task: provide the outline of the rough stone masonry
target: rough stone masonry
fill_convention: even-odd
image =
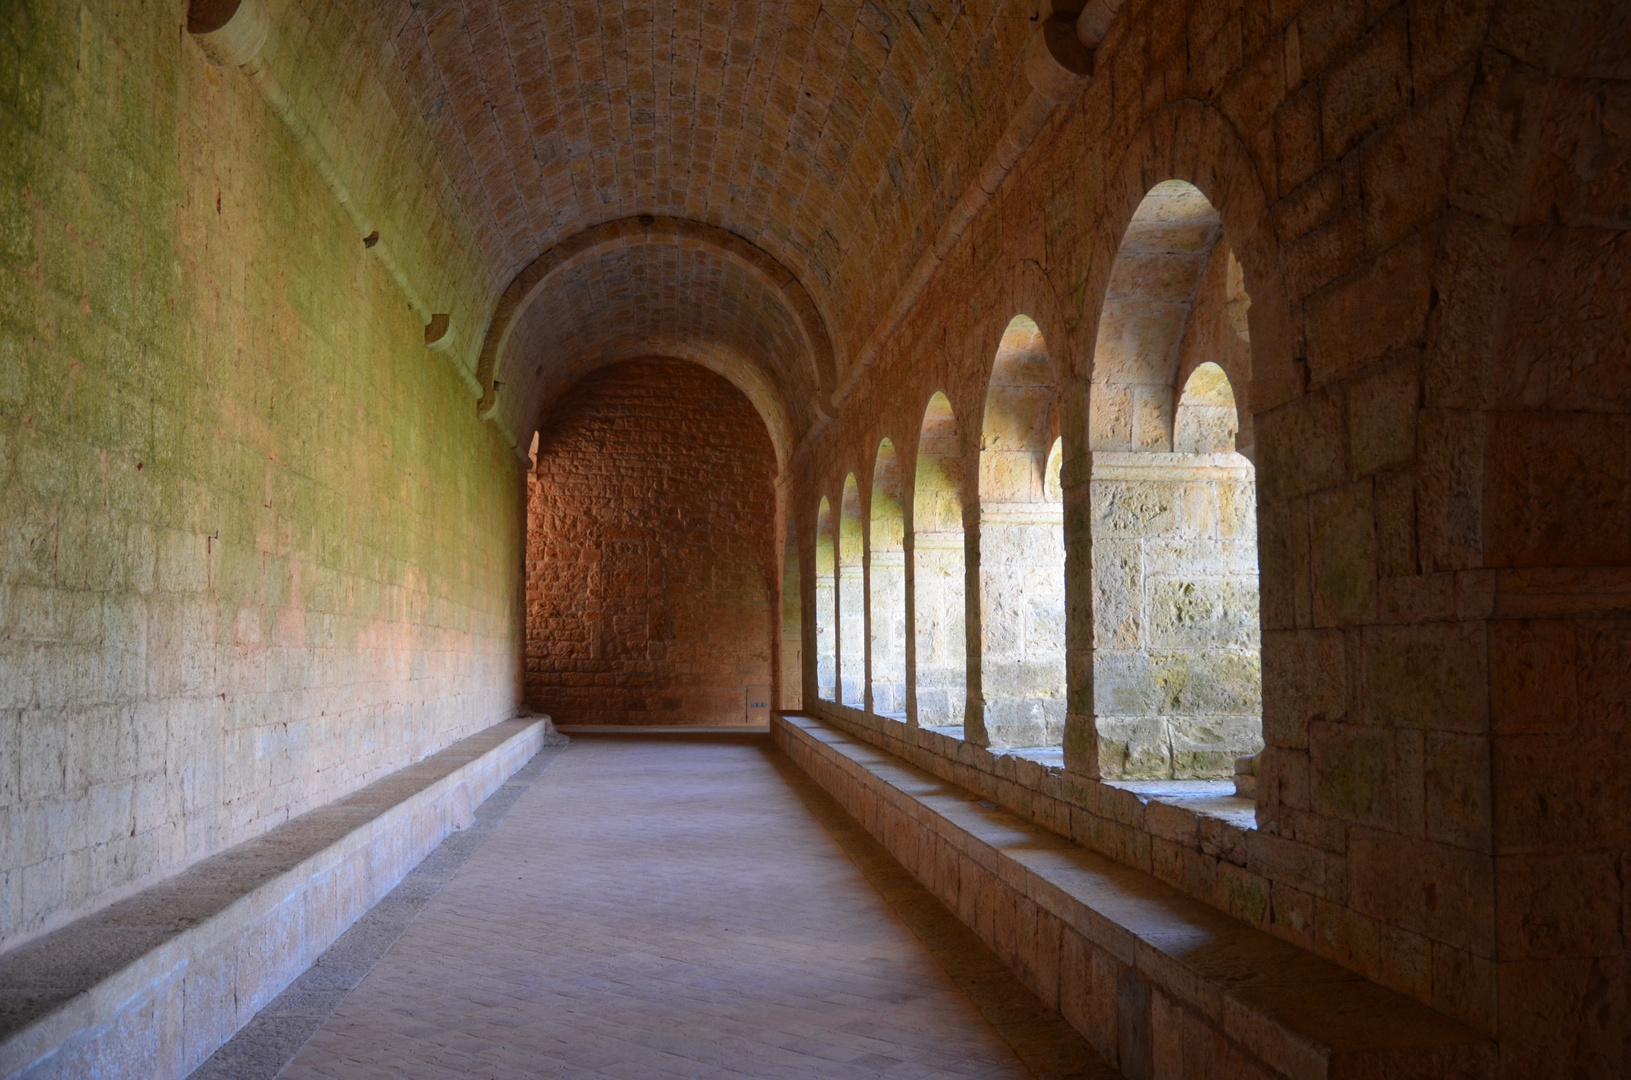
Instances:
[[[609,723],[718,724],[759,700],[790,703],[1041,830],[1301,955],[1436,1014],[1492,1045],[1501,1078],[1622,1076],[1631,1070],[1631,438],[1631,16],[1621,0],[1011,0],[729,3],[586,0],[508,5],[280,0],[13,0],[0,6],[0,952],[24,947],[534,707]],[[1184,801],[1240,767],[1256,773],[1248,825]]]

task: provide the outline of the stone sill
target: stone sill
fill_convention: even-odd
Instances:
[[[1147,803],[1157,803],[1200,816],[1213,818],[1243,832],[1257,829],[1255,799],[1239,796],[1234,780],[1098,780],[1098,784],[1127,792]],[[985,750],[993,758],[1013,757],[1040,765],[1051,774],[1065,776],[1063,747],[1012,747]],[[964,744],[961,725],[922,726],[915,731],[934,735],[959,747]],[[955,761],[958,757],[957,751],[948,752],[920,738],[918,744]],[[883,720],[892,720],[911,730],[904,718],[862,713]]]
[[[891,721],[819,700],[785,715],[809,714],[893,756],[972,792],[1055,834],[1136,870],[1257,929],[1332,961],[1372,981],[1421,1000],[1490,1035],[1494,1030],[1494,1013],[1451,992],[1453,973],[1490,960],[1488,955],[1422,936],[1411,926],[1397,927],[1406,939],[1432,949],[1433,984],[1419,982],[1419,968],[1384,962],[1382,953],[1359,947],[1340,928],[1347,924],[1383,928],[1394,925],[1351,906],[1345,856],[1255,825],[1256,810],[1252,799],[1230,797],[1189,799],[1139,793],[1149,782],[1104,780],[1072,773],[1012,754],[993,751],[962,741],[960,726],[950,734]],[[1322,932],[1326,924],[1338,928],[1336,933]]]
[[[775,741],[1003,957],[1043,1000],[1061,1011],[1125,1076],[1221,1075],[1312,1080],[1342,1077],[1430,1078],[1492,1076],[1496,1059],[1492,1042],[1419,1003],[1228,917],[1167,884],[1056,837],[1045,830],[821,720],[790,713],[774,720]],[[1256,1061],[1190,1061],[1191,1049],[1231,1045],[1244,1048]]]
[[[1234,780],[1144,780],[1140,781],[1100,781],[1106,786],[1129,792],[1141,799],[1217,819],[1245,832],[1257,829],[1255,800],[1236,794]]]
[[[581,734],[586,735],[639,735],[710,736],[739,734],[764,735],[770,731],[769,724],[712,725],[588,725],[579,724],[575,725],[557,725],[556,730],[565,735]]]
[[[994,751],[963,741],[961,727],[916,727],[820,699],[802,711],[832,723],[844,732],[983,797],[1056,834],[1147,874],[1236,918],[1271,933],[1269,898],[1271,877],[1253,855],[1257,826],[1254,800],[1231,794],[1231,781],[1107,781],[1065,772],[1061,750],[1042,748]]]
[[[476,808],[555,735],[547,716],[503,721],[351,794],[196,864],[161,883],[0,956],[0,1077],[142,1076],[154,1080],[179,1080],[208,1058],[453,831],[471,823]]]
[[[1239,482],[1253,481],[1255,471],[1250,459],[1237,453],[1112,452],[1099,451],[1092,454],[1092,480],[1099,482],[1194,482],[1197,478]]]

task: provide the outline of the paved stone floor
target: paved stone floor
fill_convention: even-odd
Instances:
[[[281,1073],[286,1078],[553,1077],[1109,1077],[1079,1036],[1020,987],[1002,965],[762,736],[579,736],[508,810]]]

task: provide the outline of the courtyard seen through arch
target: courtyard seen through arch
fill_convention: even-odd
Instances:
[[[838,701],[837,546],[834,536],[833,515],[827,498],[822,497],[817,514],[814,548],[815,578],[814,584],[816,660],[815,669],[817,695],[821,700]]]
[[[957,419],[945,394],[936,391],[925,407],[916,452],[912,526],[914,582],[912,613],[915,636],[915,662],[911,690],[917,724],[961,733],[967,702],[967,660],[965,574],[961,447]]]
[[[870,689],[872,710],[880,715],[903,719],[907,717],[907,590],[905,540],[905,517],[902,504],[902,466],[894,445],[887,437],[878,446],[871,487],[867,558],[868,562],[870,646]]]
[[[981,716],[986,744],[993,747],[1056,747],[1062,745],[1066,715],[1065,560],[1062,495],[1059,480],[1057,379],[1041,331],[1030,317],[1018,314],[1006,327],[994,358],[986,395],[979,458],[980,632]]]
[[[1101,775],[1122,779],[1227,779],[1263,745],[1255,469],[1240,449],[1250,447],[1250,426],[1243,424],[1229,373],[1244,386],[1250,379],[1249,298],[1216,209],[1196,187],[1181,180],[1156,184],[1131,218],[1112,269],[1098,331],[1089,404],[1094,617],[1093,711]]]
[[[864,708],[866,693],[866,591],[863,517],[858,483],[853,473],[845,478],[842,490],[838,546],[838,579],[837,586],[839,675],[840,703],[856,708]]]

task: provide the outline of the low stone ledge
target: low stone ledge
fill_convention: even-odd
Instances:
[[[944,730],[921,727],[821,700],[805,710],[841,731],[943,779],[976,792],[1060,836],[1154,876],[1178,890],[1266,931],[1274,932],[1266,900],[1274,879],[1249,858],[1250,840],[1257,833],[1253,801],[1235,796],[1198,796],[1186,791],[1156,792],[1163,782],[1102,780],[1080,776],[1004,750],[980,747]]]
[[[1130,1080],[1224,1075],[1236,1080],[1315,1080],[1494,1076],[1495,1045],[1474,1031],[1410,999],[1184,895],[1153,877],[1087,850],[969,792],[807,716],[787,715],[772,721],[774,740],[794,761],[834,796],[916,876],[999,954],[1043,1001],[1056,1008]]]
[[[136,1075],[157,1080],[185,1077],[245,1024],[449,834],[470,824],[476,807],[547,743],[563,741],[546,716],[503,721],[326,806],[318,808],[202,862],[152,887],[0,957],[0,1077],[38,1079]]]

